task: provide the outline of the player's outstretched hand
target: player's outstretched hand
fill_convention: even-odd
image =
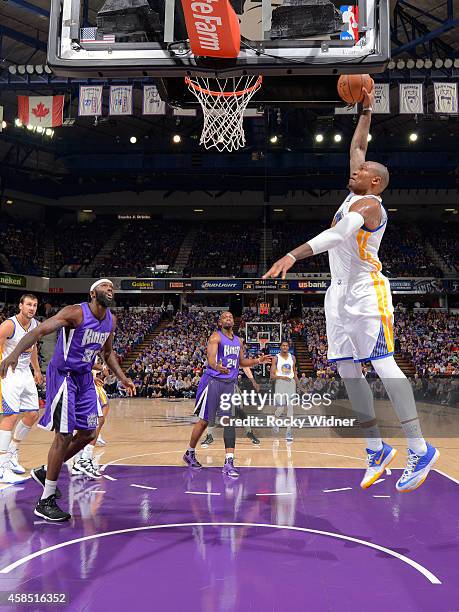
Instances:
[[[128,378],[122,380],[122,383],[126,390],[128,395],[131,397],[136,395],[136,388],[132,380]]]
[[[40,370],[36,370],[35,372],[34,370],[34,382],[38,385],[44,384],[43,383],[43,376]]]
[[[273,278],[277,278],[281,274],[282,279],[285,279],[287,271],[293,266],[295,262],[292,257],[286,255],[274,263],[272,267],[263,275],[262,279]]]
[[[18,359],[13,356],[13,354],[11,354],[3,360],[0,364],[0,376],[2,379],[6,377],[9,368],[11,367],[12,371],[14,372],[16,368],[18,360]]]
[[[271,355],[263,355],[260,359],[260,364],[269,363],[271,363],[273,358]]]
[[[362,88],[362,93],[363,91],[364,96],[362,101],[364,109],[369,108],[373,108],[374,104],[375,95],[374,91],[374,87],[370,92],[365,88]]]

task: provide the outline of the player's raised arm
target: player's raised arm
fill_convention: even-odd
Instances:
[[[116,326],[116,319],[113,315],[113,328],[102,349],[103,357],[105,362],[126,389],[129,396],[136,395],[136,389],[132,380],[125,375],[119,364],[117,357],[113,350],[114,333]]]
[[[244,368],[246,367],[250,367],[258,365],[265,363],[271,363],[272,357],[268,355],[263,355],[262,357],[254,358],[246,358],[243,354],[244,347],[241,339],[240,341],[241,349],[241,356],[239,362],[240,367]]]
[[[71,305],[63,308],[55,315],[36,327],[25,335],[20,341],[10,355],[3,360],[0,365],[0,377],[4,379],[10,366],[14,372],[20,355],[34,345],[42,337],[50,334],[64,327],[76,328],[81,323],[82,317],[82,309],[80,305]]]
[[[363,110],[360,117],[351,142],[350,151],[350,177],[358,169],[365,160],[368,144],[368,138],[371,122],[371,114],[374,101],[374,89],[370,93],[364,88],[363,90],[365,94],[363,102]]]

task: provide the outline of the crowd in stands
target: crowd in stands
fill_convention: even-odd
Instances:
[[[125,310],[116,310],[117,325],[114,343],[114,349],[121,363],[142,341],[147,334],[151,333],[158,324],[164,315],[164,310],[159,307],[152,307],[139,310],[135,309]]]
[[[76,276],[81,268],[86,266],[91,263],[94,258],[99,252],[115,230],[117,223],[112,217],[99,217],[95,220],[81,223],[73,223],[62,228],[57,228],[54,233],[55,239],[54,266],[59,276],[66,277],[72,277]]]
[[[432,245],[448,267],[459,272],[459,242],[457,238],[458,233],[457,229],[458,227],[457,223],[452,224],[431,222],[424,227],[424,236]]]
[[[415,230],[410,224],[394,224],[388,223],[381,245],[379,253],[379,257],[383,267],[382,271],[387,277],[408,276],[444,277],[443,271],[431,259],[426,249],[425,243],[420,232]]]
[[[117,276],[137,276],[146,277],[151,276],[153,267],[157,265],[164,265],[173,266],[188,229],[186,224],[176,220],[161,221],[153,220],[131,221],[110,254],[98,264],[93,273],[93,277],[98,277],[106,275]]]
[[[236,222],[213,222],[200,225],[195,237],[187,266],[184,270],[184,276],[217,276],[250,277],[257,276],[259,256],[261,245],[261,232],[258,225]]]
[[[37,275],[41,276],[49,273],[46,261],[45,246],[46,228],[42,223],[20,220],[7,214],[0,214],[0,264],[3,271],[8,272],[14,272],[29,275]]]
[[[315,236],[329,227],[329,223],[325,222],[287,222],[280,224],[274,224],[272,228],[272,260],[269,264],[269,266],[287,253]],[[325,273],[329,273],[328,253],[321,253],[319,255],[296,262],[294,267],[290,272]]]

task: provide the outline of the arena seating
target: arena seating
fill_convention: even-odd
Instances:
[[[12,270],[4,270],[6,271],[15,272],[28,275],[43,275],[48,273],[46,262],[45,249],[45,241],[46,229],[43,224],[36,222],[28,222],[5,214],[0,214],[0,254],[5,255],[11,264]]]

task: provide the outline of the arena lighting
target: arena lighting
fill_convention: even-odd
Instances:
[[[334,142],[337,143],[341,142],[342,140],[342,135],[340,134],[335,134],[334,137]]]
[[[444,60],[444,67],[448,69],[450,69],[453,65],[453,60],[450,58],[448,58]]]
[[[415,67],[415,62],[411,57],[406,63],[406,67],[411,70],[412,69]]]
[[[52,129],[48,128],[45,131],[45,135],[49,137],[53,137],[54,133],[54,131]]]
[[[34,65],[32,65],[28,64],[27,66],[26,64],[26,72],[29,74],[34,74],[35,69]]]
[[[456,58],[454,61],[454,68],[459,68],[459,58]]]
[[[432,60],[428,59],[426,59],[424,63],[425,68],[430,69],[431,69],[433,65]]]
[[[388,210],[387,208],[388,212],[396,212],[399,210],[396,208],[388,208]]]
[[[324,136],[321,134],[319,133],[315,135],[315,141],[318,143],[320,143],[324,141]]]
[[[424,60],[422,59],[417,59],[415,64],[417,69],[422,69],[424,66]]]
[[[37,133],[42,133],[46,130],[43,127],[39,126],[38,125],[36,129]]]
[[[135,144],[137,142],[137,138],[135,136],[131,136],[130,138],[130,142],[131,144]]]
[[[31,131],[35,131],[37,129],[31,124],[29,124],[25,127],[27,127],[27,130]]]
[[[26,73],[26,69],[25,65],[19,65],[17,68],[18,73],[22,75],[24,75]]]
[[[391,60],[388,64],[388,68],[389,70],[393,70],[394,69],[396,65],[395,61]]]
[[[447,212],[453,212],[457,209],[453,208],[445,208],[444,211]]]
[[[17,67],[14,65],[10,65],[8,68],[9,73],[13,75],[17,74]]]
[[[8,126],[7,125],[6,121],[2,121],[2,129],[4,129]]]
[[[397,68],[397,69],[401,70],[405,68],[405,61],[401,59],[399,60],[398,60],[396,64]]]
[[[22,123],[20,119],[18,118],[16,118],[14,122],[16,127],[21,127],[22,125]]]
[[[93,209],[82,209],[82,212],[85,213],[93,213]]]
[[[11,199],[7,199],[6,202],[7,205],[11,205],[13,204],[13,200]]]
[[[270,141],[272,144],[276,144],[278,142],[278,138],[277,135],[273,135],[272,137],[271,135]]]
[[[52,72],[51,68],[47,65],[44,66],[44,71],[48,74],[52,74]]]
[[[409,137],[410,142],[416,142],[418,139],[418,134],[414,132],[410,134]]]
[[[370,132],[367,137],[367,142],[370,142],[372,139],[372,135]]]
[[[197,208],[193,210],[195,211],[193,212],[200,213],[204,212],[204,209],[201,209]]]
[[[442,59],[439,58],[435,60],[435,64],[434,64],[436,69],[439,69],[443,67],[444,63]]]
[[[173,142],[177,144],[181,142],[181,136],[178,134],[174,134],[173,139],[172,137]]]
[[[284,209],[280,208],[276,208],[272,210],[275,212],[284,212]]]
[[[44,72],[44,66],[40,64],[35,66],[35,72],[40,75],[42,75]]]

